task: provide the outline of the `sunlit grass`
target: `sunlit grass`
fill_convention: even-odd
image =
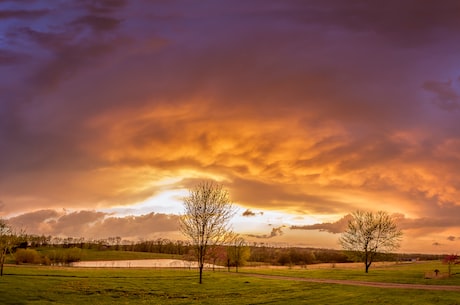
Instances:
[[[204,273],[204,284],[198,284],[198,274],[195,270],[141,269],[111,269],[51,267],[41,266],[24,266],[6,265],[5,270],[6,275],[0,279],[0,304],[207,304],[399,304],[460,304],[458,292],[405,289],[389,289],[331,284],[310,283],[306,282],[256,278],[243,273],[229,273],[222,271],[216,272],[208,271]],[[351,278],[357,279],[359,270],[288,270],[275,270],[289,276],[305,276],[309,273],[324,276],[346,278],[346,272],[350,273]],[[428,264],[396,267],[387,274],[378,275],[377,270],[371,270],[371,276],[389,279],[391,273],[396,273],[394,277],[403,276],[412,270],[420,275],[424,268],[435,266]],[[274,270],[265,271],[274,273]]]
[[[368,281],[396,283],[447,285],[460,285],[460,273],[449,278],[431,279],[424,278],[426,274],[432,274],[436,268],[445,274],[447,273],[447,266],[438,261],[433,261],[429,262],[394,263],[372,266],[367,274],[364,271],[364,266],[359,264],[355,268],[339,267],[317,268],[314,266],[305,269],[297,268],[246,268],[241,270],[241,272],[250,273],[255,273],[273,275],[290,276],[304,278],[311,278],[334,279],[345,280]]]

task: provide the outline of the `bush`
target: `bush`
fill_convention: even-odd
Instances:
[[[50,266],[51,265],[51,261],[49,257],[48,256],[44,256],[42,259],[42,265]]]
[[[39,254],[36,250],[30,249],[18,249],[15,254],[15,258],[16,264],[26,263],[29,264],[40,264],[41,262],[41,258]]]
[[[73,262],[77,262],[81,260],[82,253],[81,249],[77,248],[72,248],[68,249],[65,250],[67,250],[65,254],[65,263],[68,264]]]
[[[71,248],[67,249],[60,249],[54,250],[49,253],[49,261],[53,264],[61,265],[62,264],[71,264],[69,263],[80,261],[82,253],[81,249],[77,248]]]

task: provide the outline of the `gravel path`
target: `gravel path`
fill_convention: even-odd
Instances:
[[[378,282],[369,282],[363,281],[345,280],[323,279],[302,278],[285,276],[271,275],[267,275],[251,273],[240,273],[246,276],[262,278],[283,280],[300,281],[318,283],[339,284],[344,285],[361,286],[383,288],[410,289],[431,290],[454,291],[460,291],[460,286],[446,285],[435,285],[413,284],[392,283]]]

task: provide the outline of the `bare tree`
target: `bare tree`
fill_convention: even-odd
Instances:
[[[189,195],[184,198],[184,212],[180,219],[180,225],[182,233],[191,239],[194,248],[197,256],[199,271],[199,283],[202,284],[202,276],[204,264],[208,247],[222,242],[229,231],[229,222],[235,212],[232,204],[229,198],[229,193],[220,186],[214,182],[202,182],[189,191]]]
[[[238,267],[243,266],[246,262],[250,255],[250,249],[246,242],[244,238],[238,235],[234,235],[231,240],[227,248],[228,264],[229,269],[231,263],[233,263],[236,269],[236,272],[238,272]]]
[[[13,248],[18,242],[18,238],[14,233],[12,229],[4,220],[0,219],[0,276],[3,276],[3,272],[4,264],[6,257],[8,253],[12,253],[13,249]]]
[[[381,211],[375,213],[369,212],[357,211],[351,215],[354,217],[348,222],[348,228],[342,235],[339,240],[343,248],[347,250],[352,251],[358,255],[365,265],[365,272],[368,273],[369,268],[379,252],[388,252],[398,248],[403,233],[398,229],[394,220],[387,212]]]

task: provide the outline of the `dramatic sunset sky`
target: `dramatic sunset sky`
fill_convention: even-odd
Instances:
[[[199,0],[191,1],[155,0],[0,1],[0,217],[32,234],[94,238],[117,236],[128,239],[147,238],[182,239],[177,220],[182,210],[182,197],[201,180],[212,179],[224,185],[238,210],[232,228],[251,242],[339,249],[338,239],[351,213],[359,209],[374,211],[384,210],[394,215],[404,234],[401,252],[456,253],[460,252],[460,2],[456,0],[396,0],[392,1],[342,0]]]

